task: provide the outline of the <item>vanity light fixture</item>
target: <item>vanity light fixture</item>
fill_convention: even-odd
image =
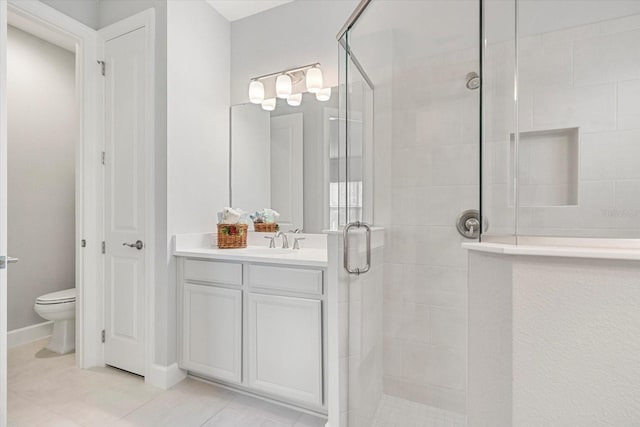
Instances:
[[[276,94],[278,98],[282,98],[284,99],[288,98],[291,94],[292,90],[292,81],[291,77],[287,74],[282,74],[277,77],[276,82]]]
[[[264,99],[264,86],[262,82],[254,79],[250,82],[249,89],[249,98],[251,103],[257,104],[261,104]]]
[[[317,93],[322,89],[323,83],[322,73],[320,67],[320,63],[314,63],[305,66],[284,70],[252,78],[249,87],[249,98],[252,103],[258,104],[262,104],[263,109],[275,108],[275,102],[271,98],[265,100],[265,96],[275,96],[279,98],[286,99],[292,96],[293,88],[303,84],[310,93]],[[295,106],[300,105],[301,99],[298,101],[294,99],[290,104]],[[265,85],[276,90],[266,88]]]
[[[302,93],[296,93],[298,94],[293,94],[288,97],[287,100],[287,104],[291,106],[300,106],[302,101]]]
[[[317,93],[321,91],[323,87],[323,78],[322,73],[319,67],[314,66],[307,71],[306,76],[306,86],[308,91],[312,93]]]
[[[269,98],[271,99],[266,99],[261,103],[262,107],[263,110],[267,111],[271,111],[275,110],[276,104],[276,98]]]
[[[330,87],[328,88],[324,88],[320,90],[320,91],[316,93],[316,98],[318,101],[325,102],[330,100],[331,96],[331,89]]]

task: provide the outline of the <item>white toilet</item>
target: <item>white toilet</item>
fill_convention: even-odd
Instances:
[[[35,312],[43,318],[54,322],[52,335],[46,348],[54,352],[62,354],[69,353],[75,349],[75,316],[76,288],[72,288],[43,295],[37,298],[34,307]]]

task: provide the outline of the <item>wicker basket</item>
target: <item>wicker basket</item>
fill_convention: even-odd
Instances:
[[[254,223],[254,230],[257,232],[275,232],[279,230],[279,227],[277,223]]]
[[[241,248],[247,248],[247,236],[248,224],[218,224],[218,248],[224,249]]]

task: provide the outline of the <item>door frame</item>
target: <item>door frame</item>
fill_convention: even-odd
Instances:
[[[76,156],[75,200],[76,204],[75,221],[75,281],[78,294],[76,300],[76,367],[86,368],[100,364],[99,336],[96,332],[97,322],[97,310],[96,287],[90,284],[96,283],[98,262],[100,253],[97,228],[98,211],[96,204],[98,161],[97,129],[98,121],[96,106],[96,92],[97,76],[95,59],[97,32],[89,27],[38,1],[32,0],[7,0],[7,23],[17,20],[33,29],[37,36],[56,44],[62,38],[70,40],[75,44],[76,98],[78,125]],[[83,239],[86,243],[86,248],[81,245]],[[0,333],[6,334],[6,326]],[[6,59],[6,50],[1,53]]]
[[[146,60],[146,74],[148,78],[146,83],[145,106],[146,113],[145,120],[145,158],[147,162],[145,169],[145,254],[144,258],[145,266],[144,300],[145,320],[145,382],[162,387],[165,381],[162,368],[159,373],[154,363],[155,355],[155,209],[154,201],[155,197],[155,39],[155,9],[148,9],[99,30],[97,48],[98,58],[104,59],[104,43],[111,39],[141,28],[145,28]],[[100,332],[105,328],[106,318],[104,310],[105,274],[105,257],[101,255],[99,266],[99,294]],[[106,170],[102,166],[99,173],[99,195],[98,200],[100,216],[100,242],[105,240],[104,212],[106,195],[104,182]],[[97,88],[99,117],[104,117],[106,96],[104,80],[100,80]],[[105,150],[105,122],[101,119],[99,133],[100,152]],[[104,365],[104,345],[100,346],[101,365]]]
[[[7,256],[7,187],[6,183],[7,175],[7,127],[6,123],[7,117],[7,98],[6,94],[7,84],[6,76],[7,72],[6,60],[7,36],[7,0],[0,0],[0,209],[0,252],[3,256]],[[0,427],[6,427],[7,423],[7,329],[7,269],[0,269]]]

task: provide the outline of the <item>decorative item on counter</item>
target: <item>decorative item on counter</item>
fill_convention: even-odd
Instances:
[[[279,230],[279,226],[277,223],[277,219],[280,215],[279,213],[271,209],[266,208],[261,211],[256,212],[250,216],[253,221],[254,225],[254,230],[257,232],[275,232]]]
[[[237,248],[247,248],[247,235],[248,225],[241,223],[241,221],[245,215],[241,210],[227,207],[223,209],[223,211],[218,213],[218,238],[217,240],[218,248],[224,249]]]

